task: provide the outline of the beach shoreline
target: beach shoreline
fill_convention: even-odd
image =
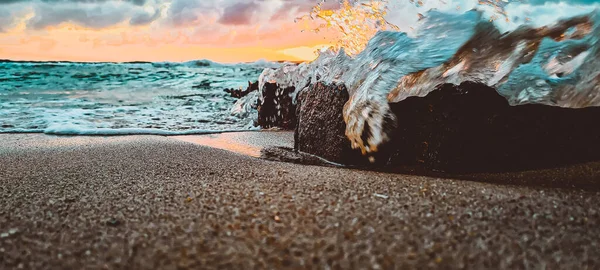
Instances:
[[[275,162],[164,136],[52,136],[40,134],[0,134],[0,202],[3,207],[0,216],[0,269],[124,268],[128,269],[223,268],[403,268],[524,268],[543,264],[550,268],[599,268],[600,262],[596,255],[600,250],[600,192],[587,188],[554,188],[486,183],[484,179],[473,181]],[[268,132],[252,132],[252,135],[229,133],[227,140],[238,139],[241,146],[254,135],[253,148],[266,144],[284,146],[289,142],[289,133],[275,134],[282,140],[277,143]],[[578,170],[580,175],[596,176],[599,170],[591,163],[553,175],[558,179]],[[535,174],[519,173],[525,178]]]

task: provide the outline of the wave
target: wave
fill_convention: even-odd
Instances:
[[[235,67],[244,68],[250,67],[257,68],[278,68],[283,64],[280,62],[269,61],[263,59],[252,62],[226,63],[221,63],[213,61],[206,59],[201,59],[199,60],[194,60],[183,62],[155,62],[149,63],[156,67],[170,67],[175,66],[198,67],[228,67],[237,68]]]
[[[523,25],[510,32],[501,32],[495,24],[483,16],[483,12],[474,10],[459,14],[448,14],[433,10],[427,13],[421,25],[412,36],[402,32],[380,31],[371,39],[364,50],[354,57],[348,56],[342,48],[339,52],[329,51],[323,52],[314,62],[297,65],[286,65],[276,70],[266,70],[259,76],[259,88],[261,92],[266,82],[278,84],[280,88],[294,87],[295,91],[291,95],[294,99],[298,92],[317,82],[332,83],[344,83],[351,97],[344,107],[343,113],[346,124],[346,136],[350,139],[353,148],[360,148],[364,154],[376,152],[378,147],[389,140],[389,130],[384,129],[384,123],[395,122],[395,115],[391,112],[388,103],[398,102],[412,96],[425,96],[437,86],[445,83],[458,84],[465,81],[477,82],[493,87],[513,105],[532,103],[574,108],[600,105],[600,13],[595,11],[588,14],[560,21],[552,25],[537,27]]]
[[[244,86],[251,80],[255,80],[264,68],[247,64],[226,66],[207,61],[202,62],[213,66],[198,66],[191,62],[187,66],[183,63],[129,63],[125,64],[105,63],[28,63],[12,62],[0,63],[0,132],[19,129],[30,132],[42,132],[52,125],[72,124],[84,128],[110,128],[117,129],[132,128],[155,129],[174,131],[185,130],[197,130],[190,133],[217,130],[244,129],[251,120],[244,115],[232,115],[228,110],[235,99],[223,94],[223,89]],[[164,134],[164,132],[144,130],[143,133]],[[100,133],[115,133],[102,129]]]
[[[211,60],[205,59],[193,60],[180,62],[164,61],[151,62],[149,61],[137,61],[115,62],[91,62],[69,61],[42,61],[22,60],[0,59],[0,64],[4,63],[8,64],[12,63],[17,64],[44,65],[105,65],[109,64],[120,65],[152,65],[158,67],[177,66],[204,67],[243,66],[268,67],[274,68],[279,66],[283,63],[289,63],[284,61],[271,61],[263,59],[251,62],[225,63],[216,62]]]
[[[197,60],[189,61],[181,63],[182,65],[192,67],[210,67],[223,66],[224,64],[219,63],[211,61],[212,60],[202,59],[201,60]]]
[[[72,135],[95,136],[109,136],[132,135],[157,135],[164,136],[187,135],[194,135],[209,134],[252,131],[256,131],[260,130],[259,128],[241,129],[217,130],[208,130],[200,129],[184,130],[178,131],[157,129],[143,128],[118,128],[114,129],[110,128],[84,128],[76,126],[72,126],[66,125],[67,126],[51,127],[44,129],[13,129],[1,130],[0,134],[21,133],[41,133],[51,135]]]

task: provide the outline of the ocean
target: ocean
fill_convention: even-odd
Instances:
[[[526,24],[511,32],[505,32],[479,9],[460,13],[446,13],[434,10],[427,13],[413,35],[395,31],[379,31],[359,54],[349,56],[343,49],[322,51],[316,60],[299,64],[286,64],[263,62],[232,64],[221,64],[203,60],[180,63],[96,63],[0,61],[0,132],[42,132],[50,134],[167,134],[171,135],[255,129],[253,124],[257,113],[254,107],[260,94],[255,92],[238,101],[222,91],[227,88],[245,88],[249,81],[258,81],[259,90],[267,82],[274,82],[282,89],[295,89],[290,95],[293,105],[298,92],[317,82],[345,84],[350,97],[343,113],[347,126],[346,135],[358,145],[362,143],[363,127],[368,125],[374,147],[387,139],[382,122],[396,120],[388,105],[413,96],[425,96],[439,85],[448,83],[457,85],[466,81],[481,83],[494,88],[512,105],[541,104],[570,108],[581,108],[600,105],[600,12],[596,11],[559,21],[544,27]]]
[[[247,116],[231,113],[232,105],[237,100],[222,91],[226,88],[245,88],[249,81],[256,81],[262,71],[266,68],[276,68],[280,64],[260,61],[253,63],[229,64],[221,64],[205,60],[180,63],[163,62],[157,63],[140,62],[124,63],[27,62],[0,61],[0,132],[41,132],[55,134],[184,134],[253,129],[252,120]]]

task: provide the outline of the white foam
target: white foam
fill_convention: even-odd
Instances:
[[[100,135],[104,136],[125,135],[161,135],[165,136],[180,135],[207,134],[233,132],[238,132],[242,130],[213,130],[195,129],[175,131],[171,130],[167,130],[144,128],[121,128],[117,129],[105,128],[86,128],[74,125],[53,125],[41,131],[46,134],[57,135]],[[255,128],[242,131],[246,131],[259,130],[259,128]]]
[[[425,96],[438,85],[445,83],[458,84],[465,81],[481,82],[495,88],[513,105],[535,103],[574,108],[600,105],[600,58],[600,12],[593,12],[583,20],[578,19],[557,24],[546,29],[521,28],[509,35],[504,35],[479,11],[471,11],[458,15],[432,11],[427,13],[420,28],[416,29],[414,37],[400,32],[380,32],[371,39],[365,50],[352,59],[342,51],[337,54],[321,54],[315,61],[296,67],[284,67],[277,70],[265,70],[261,75],[260,84],[261,90],[265,82],[274,82],[284,86],[295,86],[298,91],[305,88],[307,83],[315,83],[319,81],[326,83],[339,82],[344,83],[351,97],[344,107],[344,118],[346,122],[346,134],[354,148],[360,148],[363,153],[377,152],[379,146],[389,140],[388,131],[383,128],[384,123],[395,122],[395,117],[390,111],[388,103],[401,101],[410,96]],[[576,26],[578,35],[563,35],[563,40],[555,40],[547,35],[553,32],[566,33]],[[363,133],[368,125],[367,141],[363,141]],[[562,63],[554,61],[560,55]],[[557,71],[564,77],[558,78]]]
[[[185,63],[64,63],[42,62],[0,62],[0,132],[42,132],[52,126],[76,126],[80,129],[106,129],[99,133],[115,133],[109,129],[142,129],[144,133],[162,133],[154,130],[172,131],[177,134],[195,130],[191,133],[222,130],[247,130],[247,124],[252,116],[247,114],[232,115],[229,111],[234,99],[222,91],[226,88],[235,88],[247,86],[248,81],[256,79],[265,66],[278,66],[278,64],[270,65],[266,62],[246,64],[222,64],[206,61],[193,61]]]

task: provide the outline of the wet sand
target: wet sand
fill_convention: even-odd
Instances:
[[[220,149],[231,151],[237,153],[254,157],[262,157],[261,151],[266,147],[292,147],[293,149],[294,141],[293,132],[285,131],[268,131],[266,132],[238,132],[217,134],[199,135],[171,136],[171,138]]]
[[[467,268],[474,269],[489,268],[510,269],[529,268],[600,269],[600,192],[590,189],[503,185],[471,181],[301,165],[264,160],[241,154],[183,141],[179,138],[152,136],[102,137],[58,137],[39,134],[0,134],[0,269],[71,269],[106,268],[110,269],[311,268],[384,268]],[[584,165],[582,175],[597,175],[599,166]],[[559,179],[568,175],[556,174],[552,177]]]

